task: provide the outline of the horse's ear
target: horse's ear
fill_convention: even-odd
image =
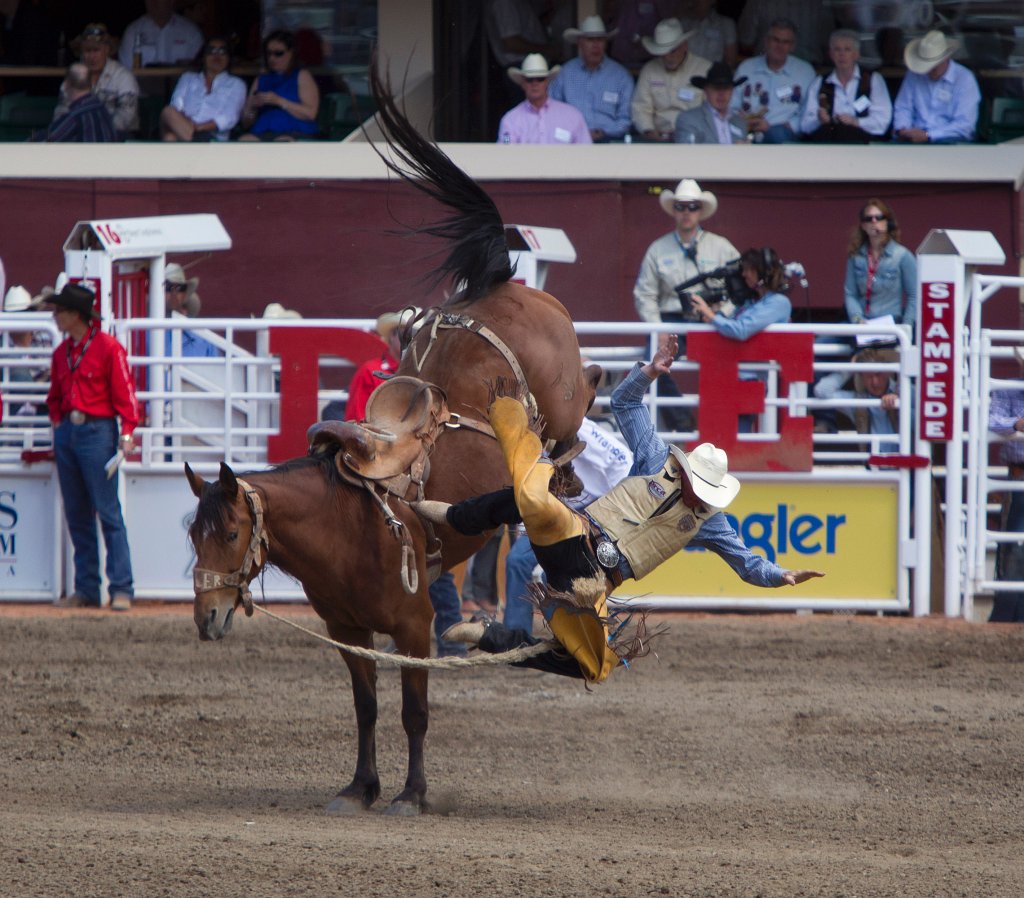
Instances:
[[[187,461],[184,465],[185,475],[190,485],[192,491],[196,498],[201,498],[202,491],[205,481],[191,469]]]
[[[231,468],[225,462],[220,462],[220,469],[219,480],[223,490],[228,499],[232,501],[237,497],[238,489],[238,485],[236,477]]]

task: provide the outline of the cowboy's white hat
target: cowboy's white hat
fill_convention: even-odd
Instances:
[[[673,204],[678,201],[687,202],[694,201],[702,203],[702,208],[699,214],[699,220],[702,221],[714,215],[717,210],[717,199],[712,192],[703,190],[694,179],[684,179],[679,182],[674,191],[664,190],[659,194],[659,202],[664,211],[670,215],[674,215]]]
[[[673,456],[680,462],[697,497],[712,508],[724,509],[734,500],[740,489],[740,482],[728,472],[728,458],[726,452],[709,442],[701,443],[689,453],[684,453],[676,447],[671,447]]]
[[[607,30],[602,18],[596,15],[586,16],[578,28],[567,28],[563,33],[563,40],[568,41],[575,41],[581,37],[588,38],[612,38],[618,33],[618,29]]]
[[[265,319],[301,319],[302,315],[297,310],[286,309],[281,303],[273,302],[266,306],[262,316]]]
[[[185,284],[187,288],[186,293],[194,293],[199,283],[199,277],[186,278],[184,269],[179,263],[168,263],[165,268],[165,282],[177,284]]]
[[[507,71],[510,79],[522,87],[526,78],[546,78],[554,76],[561,68],[557,65],[549,69],[548,64],[544,56],[538,53],[526,55],[521,67],[510,67]]]
[[[678,18],[669,18],[661,21],[657,24],[652,37],[644,36],[641,39],[644,49],[653,56],[663,56],[674,50],[691,37],[694,31],[686,32]]]
[[[933,30],[921,37],[910,42],[905,48],[904,55],[905,64],[910,71],[919,74],[924,74],[955,54],[960,45],[959,41],[953,40],[937,30]]]
[[[385,341],[395,329],[401,325],[402,321],[402,314],[399,312],[388,312],[380,315],[376,320],[375,328],[377,332]]]
[[[25,311],[29,309],[33,300],[31,294],[23,286],[17,285],[13,285],[7,291],[3,301],[3,312],[8,313]]]

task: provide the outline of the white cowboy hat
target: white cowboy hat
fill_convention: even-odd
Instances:
[[[959,49],[960,43],[947,37],[939,31],[934,30],[929,32],[922,37],[911,41],[904,50],[904,58],[907,68],[913,73],[924,74],[951,57]]]
[[[712,508],[724,509],[734,500],[740,489],[740,482],[728,472],[728,459],[727,452],[706,441],[688,453],[684,453],[675,446],[670,447],[673,455],[680,463],[697,497]]]
[[[27,311],[31,306],[33,301],[31,294],[23,286],[17,285],[13,285],[7,291],[3,300],[3,312],[7,313]]]
[[[549,78],[560,72],[560,66],[557,65],[549,69],[546,59],[540,53],[534,53],[526,56],[521,67],[510,67],[507,72],[511,80],[521,87],[527,78]]]
[[[678,201],[687,202],[699,202],[703,205],[699,216],[699,220],[702,221],[714,215],[717,210],[717,199],[713,193],[702,190],[697,182],[693,179],[684,179],[679,182],[674,191],[664,190],[659,194],[659,202],[664,211],[671,216],[674,215],[673,204]]]
[[[592,15],[585,18],[578,28],[567,28],[563,33],[563,39],[568,42],[575,41],[581,37],[590,38],[613,38],[618,32],[618,28],[608,31],[601,17],[596,15]]]
[[[265,319],[301,319],[302,315],[296,310],[287,309],[281,304],[276,302],[272,302],[265,307],[262,317]]]
[[[165,283],[182,284],[186,285],[186,292],[190,294],[195,292],[199,282],[199,277],[186,278],[184,269],[179,263],[168,263],[165,268]]]
[[[382,339],[387,340],[391,333],[402,324],[402,314],[399,312],[386,312],[377,317],[375,328]]]
[[[679,19],[675,18],[668,18],[657,23],[652,37],[642,36],[641,41],[645,50],[653,56],[663,56],[674,50],[691,37],[694,31],[685,32]]]

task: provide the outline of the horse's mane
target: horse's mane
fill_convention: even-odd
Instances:
[[[432,271],[433,287],[450,276],[454,290],[446,305],[456,302],[471,303],[485,295],[495,286],[511,279],[515,271],[510,259],[501,217],[491,197],[432,142],[419,133],[398,107],[391,92],[389,83],[383,83],[375,62],[370,67],[371,90],[378,109],[377,118],[389,148],[398,161],[392,159],[370,142],[387,167],[418,190],[452,210],[452,214],[432,224],[407,229],[412,233],[432,235],[450,243],[452,247],[444,261]]]
[[[225,543],[228,532],[228,504],[219,480],[213,480],[205,485],[188,529],[188,536],[193,545],[208,539]],[[313,456],[303,456],[287,460],[265,471],[257,472],[245,472],[235,475],[246,481],[254,475],[262,477],[284,475],[300,470],[317,468],[326,480],[328,488],[333,495],[340,496],[344,491],[344,484],[333,460],[338,447],[330,447],[327,452]]]

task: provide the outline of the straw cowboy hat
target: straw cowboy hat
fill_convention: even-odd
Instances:
[[[728,472],[728,459],[727,452],[706,441],[688,453],[684,453],[675,446],[671,447],[673,456],[680,462],[697,497],[710,507],[724,509],[734,500],[740,489],[740,482]]]
[[[110,49],[110,55],[114,55],[117,47],[118,41],[108,30],[106,25],[102,23],[89,23],[84,27],[82,33],[70,41],[70,49],[79,56],[82,48],[87,43],[105,43]]]
[[[684,179],[679,182],[674,191],[662,190],[659,196],[659,202],[664,211],[671,216],[674,215],[673,204],[678,201],[685,202],[701,202],[702,208],[699,217],[700,221],[706,220],[715,214],[717,210],[717,200],[714,194],[709,191],[703,191],[694,179]]]
[[[401,325],[402,321],[402,314],[399,312],[386,312],[377,317],[375,328],[382,339],[387,340],[393,331]]]
[[[904,53],[905,64],[910,71],[919,74],[924,74],[951,57],[959,49],[960,43],[947,37],[939,31],[935,30],[929,32],[922,37],[911,41],[906,47]]]
[[[32,298],[28,291],[22,286],[18,285],[13,285],[8,290],[3,300],[3,312],[8,313],[27,311],[32,305]]]
[[[582,37],[587,38],[600,38],[609,39],[618,34],[618,28],[608,31],[601,17],[596,15],[592,15],[585,18],[578,28],[567,28],[563,33],[563,39],[568,42],[574,41]]]
[[[663,56],[673,51],[691,37],[694,31],[685,32],[678,18],[669,18],[661,21],[656,25],[653,37],[642,36],[641,41],[644,49],[653,56]]]
[[[510,67],[507,72],[511,80],[521,87],[527,78],[549,78],[560,72],[560,66],[557,65],[549,69],[546,59],[540,53],[534,53],[526,56],[521,67]]]
[[[296,310],[287,309],[281,304],[276,302],[272,302],[265,307],[262,318],[267,319],[301,319],[302,315]]]
[[[179,263],[168,263],[165,268],[165,284],[170,283],[170,284],[185,285],[187,294],[194,293],[197,288],[199,281],[199,277],[186,278],[184,269]]]
[[[704,76],[698,75],[691,77],[690,83],[699,89],[703,89],[708,86],[733,88],[741,85],[749,79],[745,75],[734,80],[734,72],[726,62],[715,62]]]

